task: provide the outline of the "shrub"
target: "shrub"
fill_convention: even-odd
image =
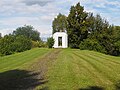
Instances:
[[[23,36],[16,36],[18,37],[11,35],[7,35],[5,36],[1,39],[0,40],[0,55],[8,55],[12,54],[16,52],[23,52],[23,51],[31,49],[32,45],[31,40]]]
[[[114,51],[113,49],[112,55],[116,56],[120,55],[120,41],[118,41],[114,43]]]
[[[42,41],[40,42],[39,43],[39,49],[40,47],[47,48],[47,42]]]
[[[51,37],[47,39],[47,42],[48,48],[52,48],[54,44],[54,40],[53,37]]]
[[[4,36],[1,40],[0,38],[0,54],[3,55],[9,55],[13,53],[14,51],[12,46],[12,42],[13,44],[15,39],[14,36],[10,35],[8,35]]]
[[[28,50],[30,50],[32,46],[32,44],[31,40],[26,37],[22,36],[17,36],[15,42],[13,43],[15,47],[15,51],[18,52],[22,52]]]
[[[88,39],[84,40],[84,41],[80,43],[79,48],[82,50],[91,50],[98,51],[103,53],[107,53],[106,52],[104,47],[100,45],[98,41],[93,39]]]
[[[40,43],[39,41],[32,41],[32,48],[39,47]]]

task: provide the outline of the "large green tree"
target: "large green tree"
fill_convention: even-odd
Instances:
[[[70,12],[67,18],[67,22],[68,22],[67,26],[67,30],[69,41],[68,39],[69,43],[69,47],[74,48],[78,48],[81,41],[83,41],[83,39],[86,39],[88,34],[87,20],[88,12],[87,14],[84,10],[84,7],[79,4],[81,3],[77,3],[76,6],[71,6]]]
[[[21,35],[33,40],[34,41],[39,41],[40,39],[40,33],[36,30],[32,27],[34,26],[26,25],[25,26],[17,28],[13,33],[13,35],[19,36],[20,35]]]
[[[114,55],[120,55],[120,26],[112,26],[111,30],[109,30],[113,32],[112,33],[110,36],[111,43],[112,47],[113,48],[108,50],[109,52],[109,54]]]
[[[89,24],[87,25],[89,26],[90,38],[100,38],[100,36],[103,36],[108,30],[109,24],[105,19],[101,19],[103,18],[98,14],[95,16],[94,17],[91,13],[91,15],[89,15],[88,20]]]
[[[93,16],[91,13],[88,18],[89,24],[88,23],[89,28],[89,32],[90,32],[87,39],[83,41],[80,45],[80,49],[89,49],[96,50],[100,52],[103,52],[107,54],[114,55],[120,55],[120,36],[119,38],[120,34],[120,28],[119,26],[109,25],[109,23],[99,15]],[[97,46],[97,45],[101,46],[102,48],[101,50],[100,47]],[[96,46],[98,47],[94,47],[95,44]],[[91,42],[92,40],[92,44]]]
[[[59,31],[65,32],[66,28],[67,22],[66,16],[61,14],[60,12],[59,15],[58,14],[56,19],[55,17],[52,23],[53,31],[52,33],[54,34],[56,32],[61,32]]]

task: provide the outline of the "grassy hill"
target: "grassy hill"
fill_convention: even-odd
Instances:
[[[13,55],[6,56],[2,57],[0,57],[0,72],[11,70],[19,68],[19,69],[23,67],[23,66],[27,66],[24,64],[28,64],[28,65],[34,61],[35,61],[36,58],[36,61],[38,57],[39,58],[43,56],[45,56],[43,55],[47,53],[51,50],[49,49],[44,49],[34,48],[36,49],[29,50],[21,53],[17,53]]]
[[[115,90],[119,90],[120,88],[120,57],[116,57],[103,54],[97,52],[84,50],[82,51],[74,49],[37,49],[39,48],[21,53],[16,54],[9,56],[4,57],[0,57],[0,89],[8,90],[9,89],[13,89],[11,90],[18,89],[24,89],[28,90],[31,89],[58,90]]]

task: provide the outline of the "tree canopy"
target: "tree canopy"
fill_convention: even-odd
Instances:
[[[16,36],[22,35],[28,38],[33,40],[34,41],[39,41],[40,39],[40,33],[36,30],[32,27],[34,26],[28,25],[26,25],[22,27],[18,27],[14,32],[13,30],[13,35],[17,35]]]
[[[59,14],[56,19],[55,17],[52,23],[53,33],[52,31],[53,35],[55,32],[61,32],[59,31],[64,32],[65,32],[66,28],[67,22],[66,16],[61,14],[60,12]]]
[[[67,18],[68,25],[67,26],[67,30],[69,41],[68,39],[69,43],[69,47],[76,48],[78,48],[81,41],[83,41],[83,39],[86,39],[88,34],[87,21],[87,19],[88,13],[84,11],[84,7],[79,5],[81,4],[79,3],[77,3],[76,6],[71,6],[70,12]]]

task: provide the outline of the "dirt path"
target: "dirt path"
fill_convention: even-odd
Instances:
[[[39,83],[38,87],[39,86],[44,84],[48,82],[46,75],[49,67],[52,66],[59,55],[59,54],[61,51],[61,49],[56,49],[50,52],[42,58],[41,58],[36,62],[31,65],[33,66],[30,66],[29,70],[32,72],[29,74],[33,74],[37,73],[37,76],[36,74],[34,78],[38,79],[40,83]],[[35,89],[37,86],[36,86],[32,88],[31,89],[31,90]],[[28,89],[29,90],[30,90],[30,88]]]
[[[33,63],[28,67],[27,65],[27,68],[17,69],[11,70],[1,73],[0,74],[0,90],[33,90],[39,88],[38,90],[43,89],[39,87],[43,86],[45,83],[49,82],[48,81],[46,77],[46,74],[48,70],[48,66],[49,68],[52,64],[53,66],[54,61],[56,60],[58,56],[61,51],[60,49],[55,49],[53,50],[52,50],[41,58],[39,58],[36,60],[34,61],[37,61]]]

